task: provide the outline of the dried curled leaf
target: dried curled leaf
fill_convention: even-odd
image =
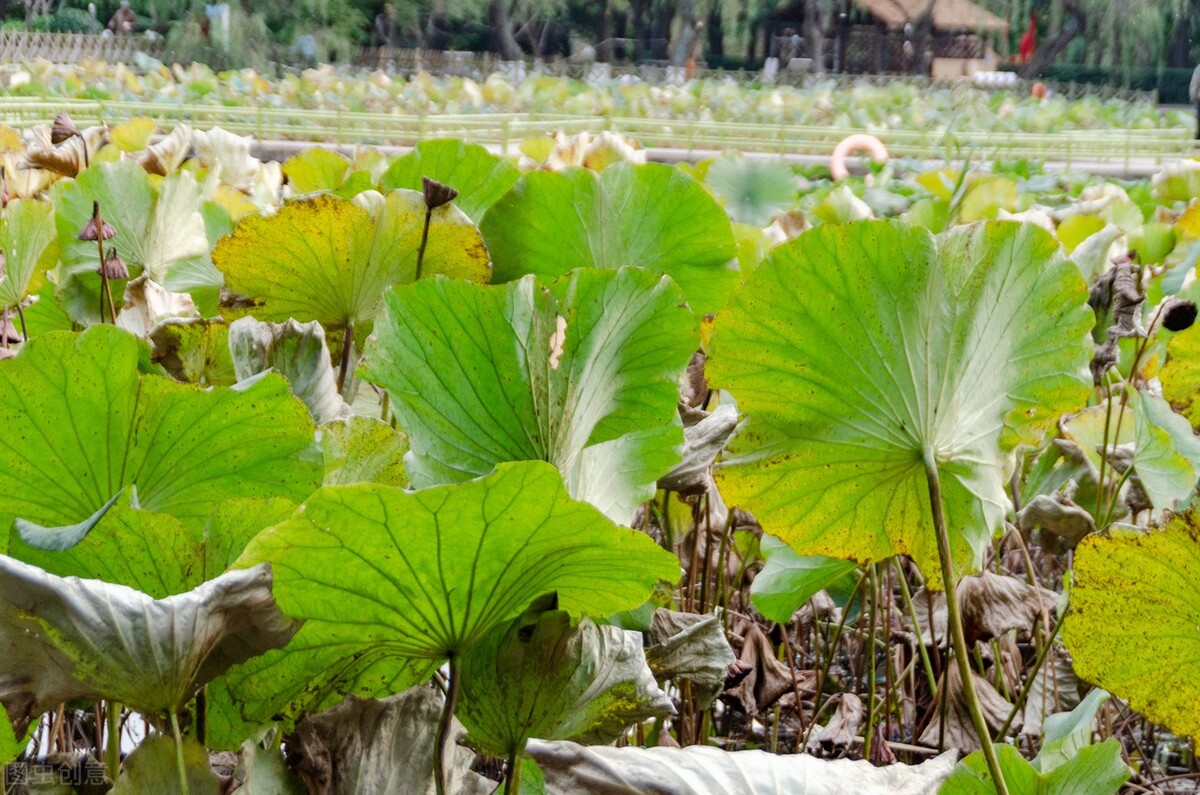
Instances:
[[[949,665],[938,684],[939,692],[945,687],[947,703],[945,718],[943,747],[956,749],[966,754],[979,749],[980,745],[967,704],[958,665]],[[995,733],[1002,726],[1012,710],[1013,705],[1000,694],[988,679],[972,671],[973,682],[978,700],[990,732]],[[926,728],[919,738],[919,743],[933,747],[939,747],[939,740],[944,732],[936,718]],[[1021,716],[1017,715],[1010,726],[1010,731],[1019,731],[1021,727]]]
[[[721,619],[717,614],[701,615],[677,612],[661,608],[655,611],[647,637],[646,661],[659,679],[672,678],[692,682],[696,693],[704,695],[700,707],[704,708],[723,689],[730,666],[735,663],[735,656],[725,635]]]
[[[1036,529],[1055,537],[1064,548],[1072,549],[1088,534],[1095,531],[1095,524],[1091,514],[1064,495],[1042,495],[1035,496],[1016,516],[1016,526],[1026,535]]]
[[[90,127],[77,135],[73,135],[57,144],[52,143],[48,130],[44,137],[39,131],[19,167],[41,169],[63,176],[74,178],[86,168],[104,143],[105,133],[103,127]]]
[[[138,163],[149,173],[164,176],[174,172],[187,158],[191,147],[192,131],[188,125],[179,123],[171,132],[156,143],[148,146],[138,158]]]
[[[878,769],[865,760],[820,760],[807,755],[777,755],[758,750],[729,752],[706,746],[692,746],[687,748],[585,747],[574,743],[531,740],[525,751],[545,774],[548,795],[633,795],[806,795],[863,795],[867,793],[887,793],[891,795],[925,795],[936,791],[954,767],[954,753],[945,753],[918,766],[894,765]]]
[[[839,703],[836,711],[826,724],[810,736],[807,747],[808,753],[829,755],[844,752],[853,742],[865,715],[865,708],[862,701],[857,695],[848,692],[836,697]]]
[[[1053,615],[1058,598],[1056,593],[1047,589],[1033,586],[1016,577],[999,575],[987,571],[962,578],[956,588],[963,615],[964,633],[969,644],[1002,636],[1011,631],[1030,631],[1043,616]],[[945,604],[945,594],[941,592],[927,592],[923,588],[912,595],[923,641],[928,645],[936,637],[938,646],[945,649],[948,637],[948,616]],[[911,628],[911,622],[906,619],[905,624]]]
[[[294,750],[298,758],[296,769],[310,793],[317,795],[391,795],[402,792],[414,795],[430,795],[434,792],[433,771],[433,750],[443,702],[435,691],[423,685],[379,701],[349,698],[327,712],[307,717],[298,725]],[[447,741],[447,773],[449,792],[455,795],[491,795],[496,783],[471,771],[475,754],[457,744],[466,732],[457,720],[453,720]]]
[[[59,703],[77,698],[118,700],[151,715],[177,709],[208,681],[238,663],[286,643],[299,625],[282,614],[272,597],[272,576],[269,564],[227,573],[186,593],[158,600],[131,588],[100,581],[58,577],[6,556],[0,556],[0,645],[6,652],[0,659],[0,700],[19,735],[36,716]]]

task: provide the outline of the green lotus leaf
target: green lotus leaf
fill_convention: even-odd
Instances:
[[[1136,442],[1134,452],[1134,467],[1151,502],[1157,508],[1173,508],[1191,495],[1200,476],[1200,443],[1186,419],[1173,412],[1169,404],[1161,398],[1147,393],[1139,392],[1132,397]]]
[[[252,739],[247,739],[240,748],[240,764],[234,776],[249,795],[306,795],[307,789],[292,770],[286,765],[284,754],[273,745],[265,749]]]
[[[724,198],[727,211],[735,221],[760,227],[768,225],[773,215],[789,209],[796,200],[797,192],[796,178],[789,165],[781,161],[749,160],[739,157],[723,156],[715,161],[708,169],[705,180],[720,197]]]
[[[1015,181],[1007,177],[995,176],[978,180],[968,189],[962,200],[960,211],[960,217],[964,223],[996,218],[1000,209],[1011,211],[1016,209],[1018,197],[1018,187]]]
[[[206,386],[231,386],[238,381],[228,344],[229,324],[222,322],[201,323],[193,322],[161,323],[151,334],[154,361],[165,369],[168,374],[180,381]]]
[[[284,380],[273,373],[244,390],[217,388],[208,391],[159,377],[139,375],[140,344],[133,337],[111,326],[96,326],[81,334],[55,332],[30,340],[15,358],[0,362],[0,423],[5,464],[0,470],[0,538],[5,538],[14,518],[49,527],[74,524],[90,516],[120,491],[135,485],[138,504],[145,510],[170,514],[192,527],[201,528],[216,504],[238,497],[283,497],[299,502],[321,482],[322,468],[313,438],[314,427],[303,405],[292,397]]]
[[[271,595],[271,569],[267,566],[229,572],[190,591],[158,600],[128,587],[92,580],[58,577],[25,563],[0,555],[0,643],[6,651],[0,659],[0,700],[17,732],[22,732],[34,718],[57,704],[75,699],[112,699],[153,715],[177,710],[208,681],[235,664],[286,643],[297,626],[280,612]]]
[[[619,163],[597,173],[581,168],[528,173],[484,215],[479,226],[494,263],[494,281],[509,282],[531,273],[549,281],[577,268],[615,269],[625,266],[639,266],[669,276],[679,284],[697,317],[721,309],[739,278],[735,260],[737,252],[730,220],[717,201],[698,183],[678,169],[666,165]]]
[[[833,190],[818,204],[812,209],[812,214],[824,224],[842,224],[872,218],[874,214],[870,206],[856,195],[848,184],[843,184]]]
[[[7,765],[17,758],[26,749],[29,739],[28,733],[24,736],[18,737],[15,733],[6,711],[0,709],[0,766]]]
[[[1115,795],[1131,775],[1122,758],[1122,747],[1118,740],[1110,739],[1104,742],[1082,748],[1072,758],[1048,772],[1040,772],[1028,761],[1023,758],[1019,749],[1009,744],[997,744],[996,748],[998,760],[1009,792],[1025,795]],[[976,751],[960,763],[938,791],[940,795],[994,795],[997,791],[981,753]]]
[[[833,556],[869,563],[898,554],[910,554],[930,581],[940,579],[925,464],[929,458],[939,474],[953,561],[959,571],[975,567],[992,534],[1002,528],[1009,501],[1005,491],[1007,451],[1020,442],[1033,443],[1061,412],[1081,407],[1090,392],[1091,316],[1083,281],[1050,235],[1035,226],[1004,222],[959,227],[936,239],[924,229],[893,221],[874,221],[816,228],[779,249],[752,274],[715,325],[707,368],[710,385],[731,391],[749,420],[730,443],[716,479],[727,502],[750,510],[767,530],[801,554]]]
[[[111,795],[146,795],[151,792],[160,795],[219,795],[222,791],[221,782],[210,766],[207,749],[194,740],[185,739],[181,750],[177,748],[175,740],[166,735],[157,735],[146,739],[123,763],[123,771],[110,791]],[[182,792],[178,763],[181,757],[187,781],[187,792]]]
[[[751,599],[754,606],[765,618],[786,625],[795,612],[820,591],[839,584],[848,584],[852,587],[857,566],[853,563],[842,559],[822,556],[799,556],[785,543],[769,534],[763,534],[760,548],[766,564],[751,584]]]
[[[270,500],[250,499],[232,499],[216,507],[201,530],[189,528],[173,516],[137,509],[126,502],[117,504],[80,540],[68,550],[49,550],[32,546],[16,538],[10,551],[13,556],[57,576],[93,579],[134,588],[156,599],[161,599],[193,589],[226,571],[257,532],[290,516],[296,506],[294,502],[279,498]]]
[[[294,193],[301,194],[320,192],[332,192],[344,198],[352,198],[340,190],[351,174],[352,162],[342,154],[319,147],[311,147],[289,158],[282,164],[282,171]],[[372,186],[368,184],[362,189],[368,189]]]
[[[452,187],[459,192],[453,203],[477,224],[488,209],[516,183],[520,176],[519,170],[508,161],[490,152],[483,146],[456,139],[434,139],[420,142],[407,154],[395,160],[381,178],[380,189],[386,192],[399,188],[421,191],[423,176]]]
[[[1174,335],[1168,343],[1166,363],[1159,375],[1164,396],[1174,408],[1187,418],[1194,428],[1200,430],[1200,324],[1192,327]]]
[[[151,183],[149,175],[133,161],[103,163],[82,173],[77,180],[57,183],[52,191],[62,264],[79,294],[71,315],[90,322],[98,318],[99,280],[95,273],[99,260],[96,242],[78,240],[78,234],[92,216],[93,202],[98,200],[103,220],[113,227],[117,236],[105,242],[105,251],[117,251],[135,276],[144,269],[152,280],[170,289],[219,288],[223,281],[208,259],[209,245],[202,209],[204,203],[203,190],[190,173],[180,172],[163,179],[157,190]],[[176,284],[172,277],[177,272],[184,272],[186,285]],[[119,303],[121,292],[114,287],[114,297]]]
[[[13,307],[22,303],[26,297],[40,288],[46,271],[57,263],[59,253],[53,208],[49,203],[30,199],[18,199],[10,202],[0,217],[0,307]]]
[[[234,291],[253,297],[263,305],[256,312],[257,318],[282,322],[292,318],[302,322],[316,320],[328,329],[372,321],[389,286],[414,281],[426,207],[420,193],[402,190],[390,192],[376,216],[351,201],[329,196],[290,203],[273,216],[245,218],[235,232],[219,242],[212,256]],[[488,254],[470,220],[451,204],[433,210],[422,274],[439,274],[485,282],[489,279]]]
[[[606,625],[601,627],[585,617],[573,628],[570,615],[564,611],[535,606],[510,624],[496,628],[464,655],[461,668],[462,692],[457,714],[468,730],[469,738],[487,753],[503,757],[522,751],[530,738],[598,743],[613,742],[631,726],[654,717],[665,717],[676,712],[666,694],[659,687],[646,661],[641,633]]]
[[[1200,657],[1200,641],[1194,628],[1200,624],[1200,525],[1197,514],[1191,511],[1174,516],[1162,529],[1148,531],[1115,531],[1109,536],[1089,535],[1077,547],[1069,613],[1064,625],[1064,637],[1079,677],[1102,687],[1129,703],[1133,710],[1181,735],[1200,736],[1200,714],[1194,709],[1199,697],[1194,660]]]
[[[26,329],[30,338],[54,331],[74,331],[74,324],[65,308],[59,301],[54,284],[46,280],[37,292],[34,301],[25,307],[24,313]]]
[[[409,448],[407,438],[387,424],[371,417],[355,416],[343,421],[328,423],[320,426],[319,433],[326,469],[324,485],[347,485],[355,483],[371,482],[400,487],[410,484],[402,461]]]
[[[255,659],[229,676],[247,717],[293,716],[333,705],[346,693],[376,698],[419,683],[448,656],[464,654],[485,635],[518,615],[538,596],[557,591],[560,606],[574,616],[604,616],[642,604],[659,580],[676,581],[679,561],[644,535],[613,524],[592,506],[569,499],[557,470],[542,461],[501,464],[494,473],[471,482],[411,492],[375,484],[324,487],[313,495],[294,517],[257,535],[243,556],[241,566],[270,560],[276,573],[275,594],[286,614],[307,622],[286,649]]]
[[[1174,413],[1164,399],[1142,392],[1134,392],[1123,410],[1118,400],[1106,401],[1067,418],[1062,422],[1063,440],[1074,444],[1090,466],[1092,482],[1098,478],[1102,449],[1109,449],[1109,461],[1132,448],[1132,455],[1128,460],[1154,508],[1171,508],[1191,494],[1200,473],[1200,443],[1183,417]]]
[[[1106,222],[1101,218],[1095,215],[1081,214],[1074,214],[1063,219],[1056,228],[1056,235],[1062,244],[1065,251],[1069,254],[1085,240],[1105,228]]]
[[[696,345],[692,316],[675,284],[643,269],[577,271],[546,289],[530,277],[502,286],[481,286],[441,279],[398,288],[387,296],[385,321],[378,326],[360,369],[366,379],[388,389],[394,410],[412,445],[405,464],[415,487],[460,481],[485,474],[502,461],[541,460],[558,465],[573,497],[593,503],[616,521],[630,522],[638,505],[655,495],[655,481],[677,464],[683,436],[676,409],[677,385]]]

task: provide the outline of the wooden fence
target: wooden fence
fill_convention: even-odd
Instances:
[[[138,52],[158,58],[166,52],[162,39],[153,40],[141,35],[118,36],[86,34],[29,32],[25,31],[0,31],[0,63],[23,63],[38,60],[45,60],[55,63],[76,63],[86,60],[99,60],[111,62],[131,62]]]

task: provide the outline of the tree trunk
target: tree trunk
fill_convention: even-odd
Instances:
[[[1078,0],[1063,0],[1064,12],[1066,16],[1062,28],[1046,41],[1044,45],[1036,51],[1034,56],[1021,71],[1022,78],[1031,79],[1040,75],[1045,68],[1054,62],[1057,57],[1075,37],[1085,30],[1087,18]]]
[[[434,0],[430,9],[424,34],[422,38],[423,46],[433,50],[445,50],[448,44],[446,17],[445,0]]]
[[[610,0],[601,0],[601,12],[598,33],[598,40],[595,47],[597,62],[608,63],[613,60],[613,21],[611,4]]]
[[[913,75],[929,75],[932,67],[930,56],[933,41],[933,0],[927,0],[925,7],[913,21],[913,30],[912,41],[914,49],[912,64]]]
[[[496,52],[505,60],[514,61],[523,59],[523,52],[513,33],[510,11],[508,5],[508,0],[489,0],[489,23],[492,29],[493,45]]]
[[[646,58],[650,50],[647,20],[647,13],[649,9],[649,0],[630,0],[630,21],[635,34],[634,61],[640,61]]]
[[[653,15],[651,35],[651,49],[653,60],[668,60],[668,47],[671,31],[671,22],[675,15],[675,4],[671,2],[662,2]]]
[[[812,59],[814,71],[821,75],[825,73],[824,53],[823,49],[824,37],[824,27],[820,0],[805,0],[803,28],[803,34],[808,48],[808,57]]]
[[[1173,27],[1167,57],[1167,66],[1175,68],[1186,68],[1194,65],[1190,58],[1190,37],[1192,26],[1192,3],[1183,3],[1176,16]]]
[[[713,2],[708,15],[707,24],[708,50],[713,58],[725,58],[723,19],[720,2]]]

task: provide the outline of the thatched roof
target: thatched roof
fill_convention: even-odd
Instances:
[[[932,0],[934,5],[933,12],[933,28],[938,31],[1000,32],[1008,30],[1009,26],[1007,21],[969,0]],[[916,20],[927,6],[928,0],[855,0],[856,4],[889,27],[898,28]]]

